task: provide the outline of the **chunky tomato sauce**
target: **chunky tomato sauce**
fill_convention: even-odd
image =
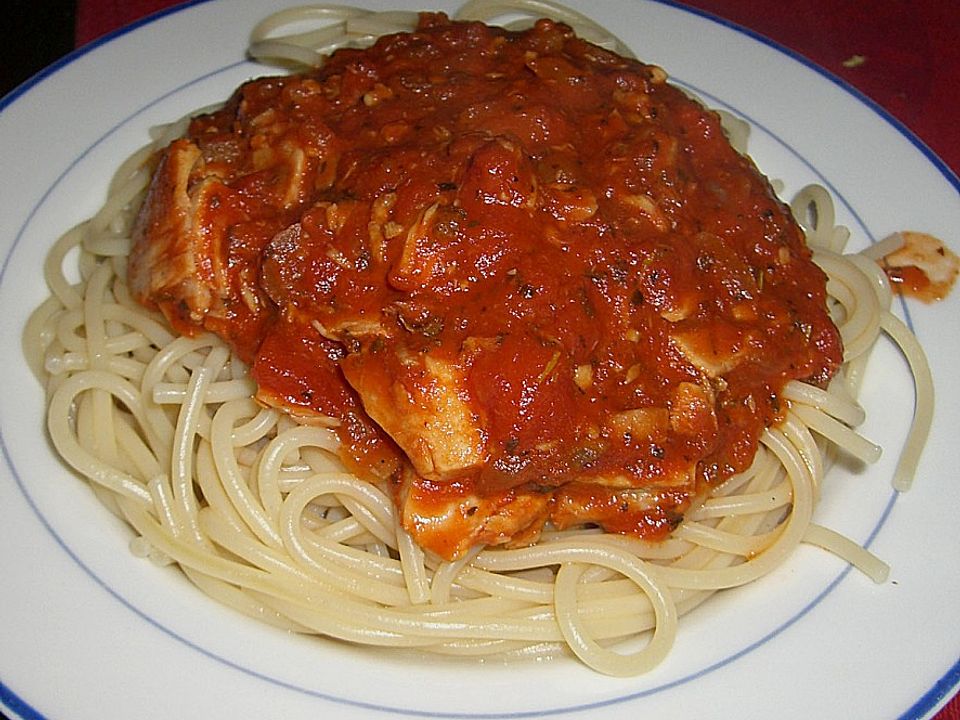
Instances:
[[[453,558],[475,544],[530,543],[547,520],[560,527],[592,522],[612,531],[657,538],[676,526],[694,494],[750,465],[762,429],[779,419],[779,390],[790,378],[825,384],[841,363],[841,340],[825,309],[825,276],[812,262],[798,227],[751,161],[732,150],[715,115],[667,83],[662,69],[618,56],[575,37],[568,27],[546,20],[517,33],[425,13],[416,32],[383,37],[371,49],[338,51],[318,70],[302,75],[255,80],[242,86],[223,110],[193,120],[187,136],[163,152],[137,228],[129,275],[137,298],[162,310],[181,333],[207,329],[222,335],[251,364],[261,400],[309,419],[319,415],[337,417],[346,460],[364,473],[392,481],[404,525],[424,547]]]

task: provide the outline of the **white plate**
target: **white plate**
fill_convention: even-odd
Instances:
[[[21,357],[20,334],[27,314],[44,296],[40,263],[54,238],[98,207],[113,167],[144,140],[147,127],[227,96],[235,84],[263,70],[243,61],[246,32],[268,8],[256,0],[213,0],[159,17],[74,56],[0,104],[0,245],[0,361],[4,370],[0,417],[3,458],[0,480],[0,705],[22,718],[311,718],[446,717],[471,718],[687,716],[701,718],[917,718],[930,716],[960,681],[960,539],[957,434],[960,392],[950,373],[960,352],[960,296],[934,306],[909,305],[910,320],[930,355],[938,393],[934,430],[913,491],[899,497],[889,487],[892,468],[913,404],[903,362],[888,344],[878,348],[866,380],[867,434],[888,448],[881,463],[864,471],[831,473],[817,519],[868,545],[893,566],[891,581],[878,587],[821,551],[804,547],[779,571],[756,584],[719,596],[683,621],[675,651],[650,675],[627,680],[602,677],[572,662],[502,665],[423,659],[285,635],[224,610],[198,593],[174,571],[136,559],[127,551],[128,533],[52,455],[42,431],[42,395]],[[659,63],[714,106],[732,109],[754,123],[752,153],[766,173],[785,180],[788,194],[810,181],[826,183],[840,200],[839,214],[861,245],[901,228],[930,232],[959,247],[959,180],[889,118],[831,78],[745,33],[680,8],[652,2],[581,1],[582,10],[617,32],[642,58]],[[415,9],[423,0],[390,0],[392,6]]]

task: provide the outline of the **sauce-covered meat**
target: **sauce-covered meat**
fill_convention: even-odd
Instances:
[[[306,418],[337,417],[346,460],[354,469],[392,481],[403,522],[422,546],[453,558],[473,545],[532,542],[547,519],[559,527],[592,522],[612,531],[660,538],[679,522],[693,493],[748,466],[762,430],[779,417],[778,392],[789,378],[825,383],[842,361],[839,337],[825,310],[825,277],[812,262],[797,226],[750,161],[731,150],[716,116],[665,82],[663,70],[620,57],[576,38],[568,27],[545,20],[520,34],[425,13],[417,32],[383,37],[370,49],[337,51],[322,68],[304,75],[256,80],[241,87],[223,110],[194,120],[187,135],[164,151],[137,228],[129,275],[136,298],[163,311],[181,333],[206,329],[222,335],[252,366],[261,400]]]

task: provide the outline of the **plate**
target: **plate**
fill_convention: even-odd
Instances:
[[[71,57],[0,104],[0,248],[0,358],[5,373],[1,408],[0,527],[0,702],[8,714],[24,718],[182,717],[501,718],[589,717],[607,719],[682,713],[697,718],[918,718],[931,716],[960,683],[960,571],[956,429],[960,424],[960,391],[950,375],[960,350],[960,296],[932,306],[913,303],[897,306],[928,350],[938,391],[933,431],[913,490],[900,496],[890,488],[892,469],[912,411],[913,396],[904,362],[890,343],[879,344],[865,379],[863,402],[870,416],[863,432],[887,449],[880,462],[868,468],[839,468],[829,474],[816,520],[865,544],[893,567],[890,581],[878,586],[823,552],[803,546],[784,567],[753,585],[720,595],[683,620],[674,651],[660,667],[642,677],[621,680],[600,676],[571,661],[520,663],[445,661],[292,636],[242,618],[201,595],[175,571],[137,559],[128,550],[129,534],[54,457],[43,433],[42,394],[21,356],[20,335],[29,310],[44,298],[41,263],[53,239],[98,208],[113,168],[146,140],[148,127],[226,97],[239,82],[266,71],[244,59],[246,33],[265,11],[257,0],[213,0],[161,15]],[[751,153],[764,172],[783,181],[786,197],[811,181],[829,186],[858,247],[902,228],[928,232],[957,245],[960,181],[901,127],[856,93],[782,50],[735,28],[677,6],[655,2],[594,0],[572,4],[616,32],[640,57],[668,68],[673,78],[713,106],[735,112],[753,125]],[[420,1],[390,0],[391,7],[416,9]]]

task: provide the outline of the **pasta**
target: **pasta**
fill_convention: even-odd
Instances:
[[[780,565],[801,542],[821,546],[852,563],[878,583],[886,579],[887,566],[862,548],[812,521],[824,475],[837,448],[870,463],[880,450],[854,430],[865,416],[855,399],[864,365],[877,338],[884,332],[905,351],[918,387],[915,421],[893,481],[898,491],[909,487],[932,416],[932,385],[922,351],[903,324],[890,313],[891,289],[880,267],[866,256],[843,254],[848,232],[834,225],[831,198],[819,187],[805,188],[792,203],[818,264],[827,272],[832,315],[844,341],[844,367],[826,390],[791,380],[782,394],[788,408],[783,422],[766,430],[750,469],[727,480],[700,499],[666,541],[650,542],[586,527],[545,533],[534,546],[518,549],[479,549],[450,562],[423,551],[402,528],[387,490],[353,476],[337,459],[337,437],[330,428],[298,422],[252,401],[256,388],[246,367],[217,336],[178,337],[159,316],[132,300],[125,281],[133,222],[150,180],[152,154],[182,132],[182,125],[172,125],[119,169],[100,213],[63,236],[52,248],[44,269],[52,296],[33,313],[24,334],[25,353],[48,394],[48,431],[62,458],[89,482],[99,499],[133,528],[132,551],[161,564],[176,563],[200,589],[238,611],[284,629],[368,644],[466,656],[548,656],[571,652],[592,669],[617,677],[644,673],[662,661],[673,644],[678,618],[718,591],[750,583]],[[313,7],[273,14],[253,30],[250,52],[255,57],[312,65],[333,48],[412,26],[412,14]],[[541,0],[511,2],[475,0],[462,8],[460,17],[487,21],[507,13],[550,14],[574,25],[581,36],[626,54],[623,43],[585,17]],[[280,29],[318,19],[324,27],[281,36]],[[77,254],[80,280],[72,283],[64,264]]]

